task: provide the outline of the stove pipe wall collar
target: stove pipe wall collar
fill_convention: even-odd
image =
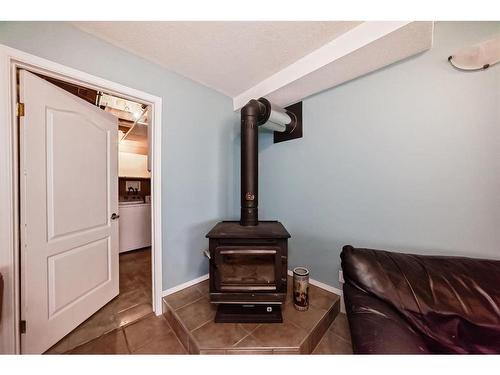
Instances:
[[[274,105],[264,98],[250,100],[241,110],[241,118],[251,116],[257,119],[256,125],[270,131],[274,131],[274,143],[300,138],[303,136],[302,125],[302,101],[284,108]]]

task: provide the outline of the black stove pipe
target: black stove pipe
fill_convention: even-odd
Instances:
[[[245,226],[254,226],[258,225],[258,126],[264,123],[269,116],[267,112],[268,104],[267,100],[263,99],[251,100],[241,109],[241,212],[240,225]]]

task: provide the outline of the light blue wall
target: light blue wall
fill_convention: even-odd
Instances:
[[[426,253],[456,254],[500,258],[500,93],[500,65],[480,73],[460,73],[450,68],[446,61],[448,55],[463,46],[478,42],[500,32],[500,23],[436,23],[433,49],[422,54],[312,97],[304,101],[304,139],[273,145],[271,135],[260,133],[260,219],[280,219],[292,235],[290,246],[290,266],[305,265],[311,268],[311,277],[336,286],[340,249],[345,244]],[[233,113],[229,98],[62,23],[4,22],[0,24],[0,43],[163,97],[163,257],[164,289],[207,273],[207,263],[200,254],[207,244],[204,235],[217,220],[239,216],[239,131],[237,115]]]
[[[215,222],[229,214],[227,184],[220,181],[227,181],[226,154],[233,151],[228,138],[229,130],[233,128],[235,119],[231,100],[223,95],[144,60],[64,23],[52,22],[1,22],[0,27],[0,43],[4,44],[95,75],[159,96],[163,98],[162,153],[163,278],[164,289],[195,278],[207,272],[207,264],[201,254],[208,244],[204,236]]]
[[[500,23],[463,23],[452,22],[435,24],[434,47],[429,51],[312,97],[303,102],[304,139],[272,145],[271,135],[260,135],[260,219],[281,219],[292,236],[290,247],[290,266],[304,265],[310,268],[312,278],[338,287],[339,252],[344,244],[421,253],[459,254],[477,257],[500,258],[500,65],[480,73],[464,73],[453,70],[447,63],[447,57],[459,48],[482,41],[500,32]]]

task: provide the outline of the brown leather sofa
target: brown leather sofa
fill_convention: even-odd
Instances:
[[[353,352],[362,354],[445,353],[500,353],[500,261],[458,257],[424,256],[344,246],[341,256],[344,279],[344,295],[347,315],[352,336]]]

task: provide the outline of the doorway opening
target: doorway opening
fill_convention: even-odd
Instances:
[[[26,342],[27,333],[35,336],[39,334],[33,321],[24,320],[23,274],[24,262],[22,251],[26,244],[22,240],[24,228],[21,218],[24,213],[24,208],[22,203],[23,191],[22,181],[25,177],[25,171],[20,169],[24,155],[21,149],[20,117],[24,114],[17,76],[19,71],[24,71],[26,76],[30,74],[38,79],[42,76],[46,86],[53,85],[60,93],[64,90],[67,96],[78,96],[80,103],[84,101],[93,108],[90,112],[90,117],[80,116],[80,123],[85,122],[91,123],[94,115],[110,118],[115,118],[117,126],[106,128],[108,143],[118,146],[117,139],[124,138],[129,147],[128,153],[141,155],[140,159],[145,159],[151,172],[150,176],[123,175],[119,176],[116,170],[117,181],[106,185],[114,192],[116,200],[115,207],[108,204],[106,210],[106,222],[99,226],[87,225],[82,232],[89,237],[89,232],[104,231],[114,227],[118,235],[117,223],[120,212],[118,208],[118,196],[131,201],[141,196],[142,202],[135,202],[128,206],[141,203],[151,206],[146,226],[149,226],[150,240],[140,247],[136,244],[123,251],[121,273],[126,276],[128,268],[133,270],[130,277],[122,276],[122,284],[127,283],[132,287],[142,284],[142,289],[139,293],[138,288],[126,289],[124,285],[119,285],[122,292],[115,298],[118,293],[118,286],[108,293],[100,301],[120,301],[121,295],[130,292],[128,296],[133,305],[127,305],[122,297],[121,306],[112,308],[103,303],[96,308],[84,308],[85,313],[75,320],[74,333],[94,318],[94,314],[106,309],[119,312],[129,310],[128,314],[122,314],[119,319],[114,314],[107,314],[110,321],[118,321],[122,326],[153,311],[156,315],[162,314],[161,232],[161,98],[89,74],[4,46],[0,45],[0,62],[2,77],[9,83],[5,90],[0,91],[0,103],[6,110],[0,115],[2,137],[0,141],[2,158],[11,165],[3,170],[0,185],[7,215],[3,216],[0,225],[3,246],[0,250],[0,258],[5,286],[2,322],[2,332],[0,346],[3,353],[27,353],[31,351],[23,349],[23,342]],[[82,248],[95,255],[99,253],[98,248],[105,248],[106,240],[98,238],[84,244],[68,245],[64,252],[78,255],[68,269],[64,267],[70,257],[57,249],[48,263],[43,263],[49,270],[49,276],[41,282],[32,285],[45,285],[50,293],[58,292],[59,296],[43,306],[32,303],[30,307],[32,316],[34,310],[38,310],[38,315],[49,321],[59,319],[65,307],[75,304],[71,293],[80,288],[80,296],[86,296],[88,291],[83,289],[93,282],[105,284],[102,280],[86,280],[87,285],[77,284],[86,277],[72,278],[73,283],[65,285],[59,290],[55,286],[54,277],[64,274],[69,274],[79,267],[84,268],[77,260]],[[45,121],[50,118],[52,122],[50,126],[46,126],[43,131],[30,139],[42,138],[51,147],[42,147],[44,166],[31,169],[51,177],[50,183],[37,185],[50,192],[56,192],[55,185],[64,186],[71,178],[57,180],[57,173],[64,176],[67,171],[70,177],[74,175],[69,162],[64,160],[65,153],[61,153],[53,145],[61,145],[65,142],[56,142],[57,138],[66,134],[66,141],[74,134],[65,129],[65,116],[70,116],[74,113],[46,105],[43,117],[47,114]],[[60,219],[53,220],[55,212],[60,209],[67,211],[65,217],[71,217],[71,211],[64,207],[71,197],[63,195],[59,203],[54,200],[57,194],[42,195],[43,201],[53,209],[44,220],[44,215],[31,215],[32,224],[39,217],[47,222],[44,236],[52,240],[53,244],[59,245],[68,239],[73,240],[82,230],[73,230],[70,223]],[[116,110],[111,102],[105,102],[105,95],[109,95],[108,100],[121,101],[129,105],[129,119],[110,113]],[[109,154],[104,163],[108,166],[100,169],[105,171],[118,160],[118,154],[110,159]],[[89,214],[82,210],[75,213],[81,225]],[[75,339],[73,345],[78,345],[95,337]],[[93,330],[96,336],[105,334],[105,329],[98,325],[98,329]],[[44,352],[54,345],[48,345],[30,352]],[[143,110],[139,115],[130,108],[133,104]],[[88,152],[89,157],[97,166],[95,154]],[[95,92],[95,100],[83,97]],[[77,153],[70,150],[68,156],[73,158]],[[62,338],[72,329],[68,329],[58,337]],[[111,258],[108,258],[107,267],[111,270]],[[82,130],[84,126],[69,124],[73,126]],[[62,164],[52,163],[58,157]],[[147,130],[145,139],[142,132],[145,126]],[[42,94],[35,99],[45,100]],[[67,169],[61,174],[61,165]],[[26,107],[26,114],[30,111],[32,107]],[[131,189],[123,193],[128,184]],[[118,240],[116,258],[118,264]],[[95,262],[96,268],[104,269]],[[68,150],[69,141],[63,149]],[[53,340],[51,344],[56,344],[58,340]],[[86,197],[86,202],[93,202]],[[85,133],[91,134],[95,129]],[[76,132],[76,140],[80,133]],[[89,142],[85,146],[88,150]],[[27,154],[32,153],[29,148]]]
[[[152,296],[151,227],[151,176],[149,135],[149,128],[151,120],[151,109],[149,105],[102,91],[90,89],[57,79],[37,74],[41,78],[116,117],[118,122],[118,212],[119,288],[119,294],[92,315],[45,352],[49,354],[60,354],[68,352],[107,333],[125,326],[153,313]]]

